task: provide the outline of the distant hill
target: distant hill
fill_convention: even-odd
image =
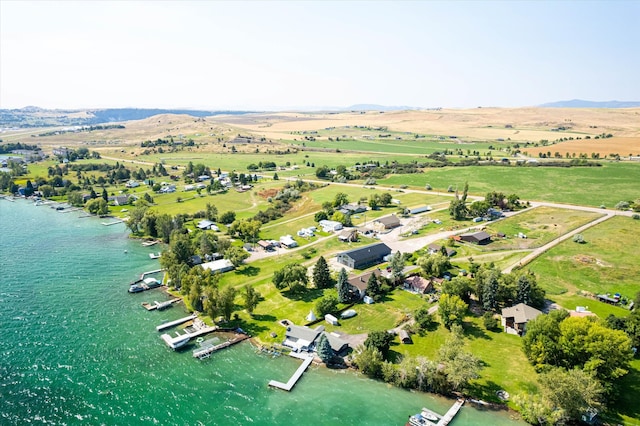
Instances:
[[[419,107],[403,106],[388,106],[373,104],[356,104],[345,108],[341,108],[341,110],[346,111],[391,111],[414,110],[419,110],[423,109]]]
[[[31,106],[19,109],[0,109],[0,127],[36,127],[59,126],[80,126],[145,119],[158,114],[183,114],[195,117],[204,117],[223,114],[238,115],[247,113],[251,111],[219,111],[176,109],[151,109],[129,108],[101,109],[69,110],[50,110]]]
[[[640,107],[640,101],[588,101],[585,100],[575,99],[573,100],[561,101],[542,104],[540,107],[563,108],[627,108]]]

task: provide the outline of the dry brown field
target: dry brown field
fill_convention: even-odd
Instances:
[[[313,113],[296,113],[290,112],[219,116],[200,118],[183,115],[164,114],[141,120],[125,122],[126,129],[109,129],[41,137],[37,135],[54,129],[21,129],[14,134],[3,134],[2,138],[7,141],[18,140],[31,143],[39,143],[46,147],[81,144],[95,147],[134,146],[143,141],[182,135],[186,139],[191,138],[201,143],[230,140],[238,134],[251,134],[276,141],[294,139],[292,132],[322,130],[333,127],[338,128],[346,126],[386,127],[388,131],[409,132],[438,136],[455,136],[462,141],[494,141],[498,139],[537,142],[543,139],[551,141],[561,138],[593,136],[603,133],[612,133],[616,138],[567,142],[550,147],[552,152],[572,152],[578,145],[578,152],[620,153],[620,155],[637,154],[640,135],[640,108],[622,109],[507,108],[474,108],[476,109],[375,112]],[[566,130],[552,130],[561,127]],[[598,152],[591,147],[599,147]],[[542,152],[549,150],[543,147]]]
[[[583,153],[590,157],[592,153],[598,153],[602,157],[613,154],[618,154],[623,157],[631,156],[640,156],[640,137],[612,137],[614,138],[592,139],[588,139],[565,141],[542,147],[528,148],[524,151],[532,156],[538,156],[539,153],[545,153],[549,152],[553,155],[557,152],[565,158],[566,153],[580,155],[578,154]]]

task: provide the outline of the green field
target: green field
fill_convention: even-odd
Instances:
[[[422,174],[393,175],[385,179],[378,180],[378,184],[391,185],[405,184],[413,187],[424,188],[425,184],[431,184],[434,190],[445,191],[450,186],[462,188],[465,182],[469,182],[469,193],[483,196],[492,190],[509,194],[515,193],[523,200],[536,200],[592,206],[604,205],[609,209],[622,200],[634,200],[638,198],[637,182],[640,175],[640,164],[604,162],[602,167],[576,167],[568,168],[546,167],[507,167],[493,166],[471,167],[451,167],[427,169]]]
[[[539,283],[545,288],[552,299],[570,302],[570,297],[577,295],[581,291],[595,294],[608,293],[620,293],[630,299],[640,290],[640,284],[637,278],[640,273],[640,239],[635,237],[640,231],[640,222],[626,217],[615,217],[583,232],[586,244],[577,244],[570,239],[553,248],[527,266],[537,274]],[[619,315],[629,312],[623,309],[611,307]],[[601,303],[590,298],[590,308]],[[613,312],[606,308],[607,313]],[[566,306],[571,309],[575,306]]]

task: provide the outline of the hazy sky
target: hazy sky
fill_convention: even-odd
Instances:
[[[428,107],[524,106],[565,99],[612,100],[640,100],[640,1],[565,2],[521,1],[312,2],[308,1],[259,2],[83,1],[0,1],[0,108],[17,108],[32,105],[50,108],[119,107],[270,109],[332,106],[343,107],[360,103]]]

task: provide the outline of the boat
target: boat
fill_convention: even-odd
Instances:
[[[147,288],[150,289],[154,288],[159,287],[162,285],[160,281],[152,277],[148,277],[143,280],[143,281]]]
[[[356,311],[352,309],[350,309],[341,313],[340,317],[343,319],[354,317],[356,315]]]
[[[188,343],[191,337],[189,334],[185,334],[176,336],[177,337],[172,337],[168,334],[163,334],[161,337],[165,342],[171,349],[175,350],[184,346]]]
[[[166,308],[171,306],[173,302],[173,300],[167,300],[169,301],[161,302],[154,301],[157,310],[162,310]]]
[[[145,290],[143,286],[140,284],[132,284],[129,289],[128,292],[130,293],[134,293],[141,292]]]
[[[149,257],[152,259],[157,259],[161,257],[161,253],[159,252],[158,254],[150,253],[149,252]]]
[[[421,412],[413,415],[409,417],[409,421],[408,424],[412,426],[430,426],[439,421],[438,417],[434,413],[424,407]]]

